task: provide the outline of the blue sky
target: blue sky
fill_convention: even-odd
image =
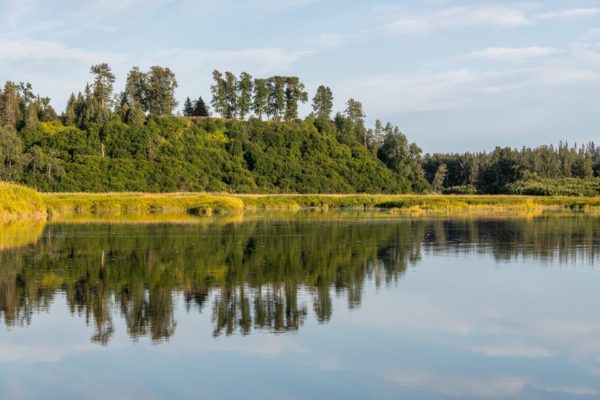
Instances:
[[[600,141],[600,0],[511,1],[427,0],[418,1],[298,0],[119,0],[53,0],[0,0],[0,80],[30,81],[40,94],[51,97],[53,105],[61,111],[70,92],[81,90],[90,78],[89,65],[108,61],[117,75],[119,91],[131,66],[164,65],[175,71],[179,82],[178,99],[201,96],[208,100],[212,69],[250,72],[254,77],[288,73],[302,77],[311,95],[319,84],[328,84],[334,92],[336,109],[341,110],[349,96],[362,101],[370,124],[377,118],[394,123],[427,152],[492,149],[495,145],[530,146],[546,143]]]

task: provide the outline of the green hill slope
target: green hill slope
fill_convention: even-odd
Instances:
[[[82,131],[73,126],[65,127],[56,122],[39,124],[33,128],[26,128],[20,132],[25,149],[32,156],[23,179],[24,183],[43,191],[92,191],[96,192],[119,191],[167,192],[178,191],[207,191],[283,193],[287,192],[308,193],[352,193],[356,192],[401,193],[411,191],[411,183],[406,175],[395,173],[379,160],[372,149],[365,148],[350,134],[344,134],[328,121],[318,130],[319,124],[308,121],[278,122],[163,117],[150,119],[144,126],[135,126],[116,121],[103,126]]]

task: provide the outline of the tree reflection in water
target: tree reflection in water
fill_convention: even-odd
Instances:
[[[379,287],[393,284],[403,275],[408,265],[414,265],[420,260],[422,252],[442,252],[491,254],[498,260],[508,260],[518,257],[565,261],[583,257],[591,263],[599,255],[600,219],[580,217],[542,217],[531,220],[347,220],[259,219],[237,223],[206,225],[48,225],[37,242],[31,239],[0,250],[0,313],[7,326],[29,324],[36,313],[47,311],[57,293],[64,294],[71,313],[82,316],[96,329],[91,341],[107,344],[114,333],[113,317],[120,314],[126,322],[128,334],[134,339],[147,336],[156,341],[167,339],[175,333],[174,295],[182,295],[188,312],[205,312],[207,305],[211,305],[215,336],[239,333],[246,335],[255,330],[282,332],[299,330],[311,311],[319,322],[328,322],[332,316],[332,295],[345,296],[350,308],[360,307],[363,287],[367,281]]]

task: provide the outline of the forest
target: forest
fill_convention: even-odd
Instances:
[[[497,147],[490,152],[455,154],[424,154],[417,144],[410,142],[397,126],[377,120],[373,127],[367,127],[362,102],[348,98],[344,111],[335,112],[332,89],[321,84],[311,98],[300,78],[293,76],[277,76],[256,78],[244,71],[238,76],[231,72],[214,71],[209,103],[197,94],[186,99],[179,111],[175,93],[178,85],[175,74],[169,68],[154,66],[145,71],[135,66],[129,71],[122,92],[115,92],[116,77],[107,63],[90,67],[91,79],[78,93],[72,93],[62,114],[55,111],[49,98],[35,94],[31,84],[8,81],[0,91],[0,180],[20,183],[45,192],[88,192],[127,191],[152,192],[197,191],[247,193],[475,193],[591,196],[600,194],[600,146],[592,142],[578,145],[565,143],[518,149]],[[300,107],[310,99],[311,113],[300,117]]]

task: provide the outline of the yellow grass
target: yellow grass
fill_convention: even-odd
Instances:
[[[48,213],[54,220],[69,221],[89,221],[95,219],[116,222],[192,222],[200,216],[205,217],[216,215],[236,216],[248,212],[261,212],[267,210],[285,210],[294,211],[307,209],[324,211],[335,210],[355,210],[384,211],[383,215],[397,215],[415,217],[432,215],[437,216],[476,215],[482,216],[505,215],[534,216],[546,211],[581,212],[600,215],[600,197],[544,197],[509,195],[415,195],[337,194],[302,195],[296,194],[268,195],[244,195],[205,193],[49,193],[41,194],[19,185],[0,183],[0,220],[11,220],[23,218],[38,218]]]
[[[40,194],[34,190],[27,188],[23,186],[11,183],[0,182],[0,221],[13,221],[21,219],[45,219],[46,215],[46,205]]]

